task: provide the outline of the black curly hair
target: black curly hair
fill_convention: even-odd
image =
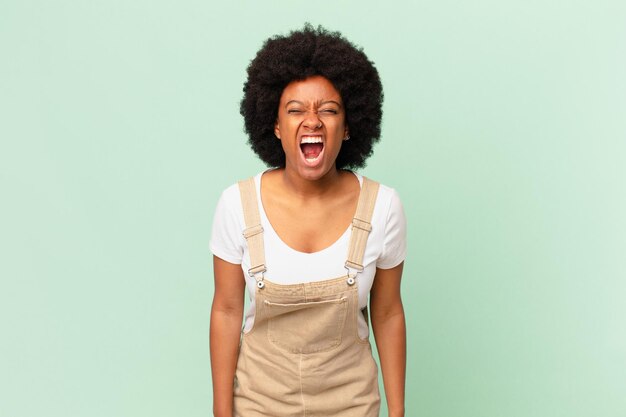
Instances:
[[[240,108],[251,147],[268,166],[285,167],[285,155],[280,142],[274,135],[274,126],[277,116],[280,98],[285,87],[292,81],[303,80],[316,74],[329,79],[341,96],[344,104],[347,125],[350,131],[350,140],[343,143],[336,161],[337,168],[359,168],[365,166],[365,160],[373,153],[373,144],[380,138],[383,96],[382,85],[376,68],[363,52],[339,33],[329,31],[320,26],[316,28],[307,23],[302,30],[293,31],[286,36],[276,36],[268,39],[247,68],[248,77],[243,89],[244,93]]]

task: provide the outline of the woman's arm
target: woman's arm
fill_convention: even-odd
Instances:
[[[232,264],[214,256],[213,258],[214,270],[215,290],[211,312],[210,329],[210,348],[213,386],[213,412],[215,417],[233,417],[233,386],[238,354],[244,303],[245,281],[242,270],[240,265]]]
[[[372,326],[380,359],[389,413],[389,417],[404,417],[406,361],[406,332],[405,319],[400,290],[400,285],[403,263],[395,267],[390,269],[377,269],[371,292],[370,305]]]

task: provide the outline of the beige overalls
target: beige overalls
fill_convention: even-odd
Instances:
[[[264,279],[265,263],[263,236],[254,181],[250,179],[239,183],[246,227],[244,234],[248,243],[251,265],[250,273],[257,282],[255,300],[256,308],[253,328],[242,336],[234,384],[234,416],[239,417],[379,417],[380,400],[377,377],[378,371],[368,339],[361,340],[357,332],[357,316],[362,313],[358,306],[357,273],[363,270],[362,262],[379,184],[364,177],[352,229],[346,264],[347,275],[334,279],[300,284],[280,285]]]

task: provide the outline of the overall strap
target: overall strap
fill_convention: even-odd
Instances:
[[[363,176],[363,182],[359,198],[355,215],[352,221],[352,228],[347,259],[345,265],[346,268],[350,268],[361,272],[364,268],[363,263],[363,259],[367,241],[371,228],[371,220],[375,205],[380,184]]]
[[[266,271],[263,232],[261,222],[254,177],[244,180],[238,182],[239,187],[246,229],[242,232],[248,244],[250,259],[250,268],[248,271],[249,275],[253,277],[257,274],[261,274]],[[257,282],[263,282],[261,277],[261,281],[257,280]]]

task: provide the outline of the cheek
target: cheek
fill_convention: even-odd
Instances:
[[[279,140],[278,140],[282,149],[285,154],[288,154],[293,153],[293,148],[292,143],[293,141],[288,140],[288,132],[282,131],[281,132],[281,136]]]
[[[275,126],[275,131],[278,131],[282,138],[288,137],[295,134],[298,129],[298,123],[295,121],[284,120],[284,119],[277,122]]]

